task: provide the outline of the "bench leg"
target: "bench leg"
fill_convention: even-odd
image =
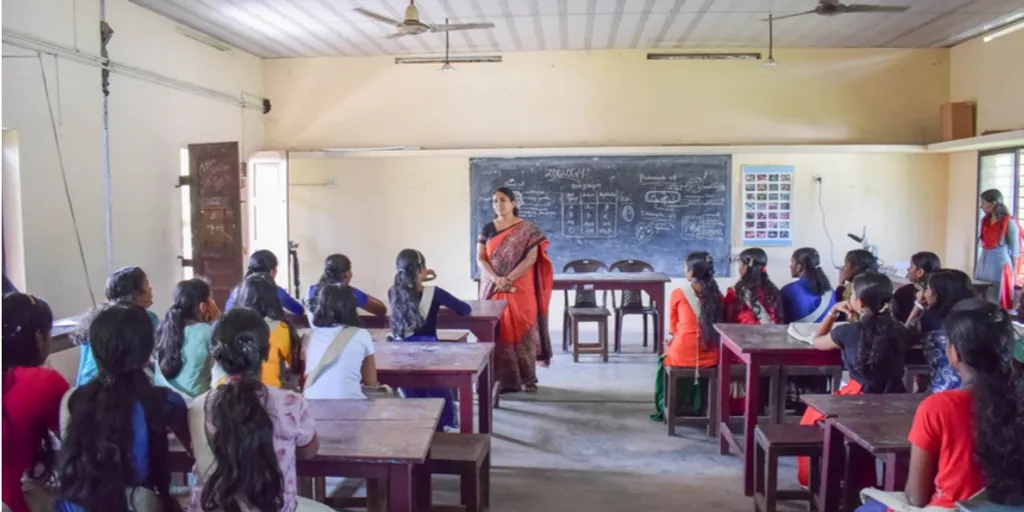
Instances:
[[[607,363],[609,359],[608,350],[608,332],[607,319],[603,317],[599,324],[599,342],[601,346],[601,350],[602,362]]]
[[[570,319],[571,325],[570,343],[572,344],[573,362],[578,364],[579,358],[579,325],[578,321],[574,318]]]
[[[768,447],[766,455],[766,460],[765,475],[766,479],[765,484],[765,508],[764,512],[776,512],[778,477],[778,466],[779,458],[775,451]]]
[[[717,380],[717,369],[711,369],[708,382],[708,404],[706,408],[708,419],[707,435],[711,437],[718,437],[719,429],[719,398],[718,400],[719,386]]]
[[[648,317],[647,313],[642,315],[643,329],[643,348],[648,348]]]
[[[491,462],[491,458],[490,451],[488,451],[481,468],[481,475],[480,480],[482,499],[482,508],[488,512],[490,509],[490,484]]]
[[[481,512],[480,501],[480,482],[475,468],[464,472],[460,476],[460,483],[461,503],[467,512]]]
[[[614,344],[614,353],[621,353],[622,339],[622,333],[623,327],[622,325],[624,317],[621,310],[617,310],[616,313],[615,325]]]
[[[810,469],[808,494],[809,510],[813,512],[819,509],[818,505],[817,494],[820,486],[821,468],[821,456],[812,456],[810,459]]]
[[[766,497],[765,486],[765,465],[766,459],[764,450],[760,443],[755,443],[754,450],[755,448],[754,456],[755,458],[753,470],[754,492],[753,500],[755,512],[760,512],[760,502]]]
[[[668,435],[675,436],[675,432],[677,412],[677,400],[675,387],[675,380],[672,376],[668,367],[666,367],[664,373],[664,391],[663,395],[664,401],[664,405],[663,409],[667,423]]]

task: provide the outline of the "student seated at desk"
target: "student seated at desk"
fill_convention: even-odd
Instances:
[[[852,282],[858,276],[865,273],[879,273],[878,261],[871,252],[861,249],[848,251],[844,259],[844,265],[840,271],[840,284],[836,289],[836,303],[849,302],[853,291]],[[840,313],[837,320],[854,322],[858,321],[858,312],[854,311],[850,313]]]
[[[687,256],[685,274],[689,283],[673,291],[669,300],[669,339],[665,343],[664,355],[659,359],[655,383],[655,414],[651,415],[651,420],[662,421],[665,407],[665,367],[677,367],[698,369],[712,367],[718,364],[719,335],[713,325],[724,320],[723,297],[714,278],[714,260],[708,252],[693,252]],[[697,415],[704,406],[694,407],[704,401],[699,386],[687,379],[680,384],[687,387],[679,394],[681,400]]]
[[[920,316],[920,338],[925,359],[929,366],[931,382],[929,392],[934,393],[962,387],[959,374],[950,366],[947,354],[948,337],[942,327],[944,320],[955,305],[961,301],[975,297],[973,285],[968,275],[962,271],[944,269],[931,274],[926,278],[923,296],[923,312]]]
[[[107,279],[105,294],[109,304],[135,304],[147,309],[153,305],[153,292],[145,272],[140,267],[125,267],[118,270]],[[89,341],[85,341],[80,348],[80,359],[76,382],[76,386],[80,387],[92,381],[98,373],[97,365]],[[145,310],[155,327],[159,324],[159,318],[155,313]],[[82,327],[87,329],[91,320],[85,319]]]
[[[172,431],[185,447],[190,446],[187,424],[187,409],[181,396],[167,388],[154,386],[144,369],[149,362],[155,344],[154,327],[145,310],[137,304],[112,304],[102,309],[90,323],[89,334],[99,373],[92,381],[65,394],[62,402],[61,422],[63,437],[58,466],[60,500],[55,509],[59,512],[111,511],[157,512],[177,509],[177,503],[169,492],[170,476],[166,463],[168,452],[168,430]]]
[[[907,279],[911,283],[898,288],[894,294],[892,309],[893,316],[899,321],[908,325],[913,325],[919,320],[922,309],[919,298],[923,290],[924,284],[928,276],[941,269],[941,263],[938,256],[930,252],[918,252],[911,257],[911,262],[907,272]]]
[[[246,278],[238,293],[238,299],[232,309],[239,308],[251,309],[264,318],[270,330],[270,345],[269,354],[262,366],[262,380],[264,384],[275,388],[286,387],[301,389],[300,380],[304,370],[301,340],[297,329],[288,319],[278,297],[276,284],[265,274],[253,274]],[[215,365],[213,381],[219,385],[224,378],[223,369]]]
[[[351,261],[347,256],[340,254],[332,254],[326,258],[323,272],[318,282],[309,287],[307,303],[310,310],[315,310],[318,291],[326,285],[346,285],[355,297],[357,307],[377,316],[385,316],[387,312],[387,307],[382,301],[367,294],[349,284],[353,275]]]
[[[209,345],[213,329],[213,323],[220,315],[219,308],[213,299],[210,285],[200,277],[180,282],[176,285],[171,306],[157,329],[157,339],[154,357],[157,364],[154,369],[154,382],[158,385],[169,387],[190,399],[208,390],[211,383],[211,362],[209,356]]]
[[[251,255],[247,267],[245,278],[258,274],[266,275],[272,283],[276,279],[278,264],[277,258],[270,250],[258,250]],[[302,316],[306,313],[302,305],[297,301],[284,289],[279,287],[275,283],[276,293],[282,308],[289,314],[295,316]],[[226,310],[232,309],[239,293],[239,288],[235,287],[224,305]]]
[[[3,385],[2,406],[2,502],[14,512],[28,512],[34,510],[50,510],[52,498],[45,485],[35,483],[45,482],[52,476],[55,457],[55,447],[51,441],[51,433],[60,434],[59,417],[61,399],[69,388],[67,381],[57,371],[43,366],[50,350],[53,315],[47,303],[31,295],[14,292],[3,297],[2,310],[3,325],[2,350]]]
[[[1010,316],[997,305],[976,299],[967,299],[955,305],[943,324],[949,338],[947,353],[950,363],[960,375],[964,383],[963,389],[946,391],[928,396],[917,409],[909,436],[912,447],[905,493],[888,493],[872,488],[861,491],[865,503],[857,512],[880,512],[888,509],[912,511],[953,510],[957,501],[966,500],[985,488],[986,499],[994,503],[1024,507],[1024,377],[1011,366],[1011,347],[1015,339]]]
[[[468,316],[471,312],[471,306],[448,293],[440,287],[424,286],[423,281],[428,275],[424,256],[418,250],[406,249],[399,253],[396,262],[397,272],[392,286],[388,293],[391,306],[391,313],[389,317],[391,336],[395,341],[437,341],[437,319],[440,308],[443,306],[452,310],[459,316]],[[441,417],[439,429],[456,429],[458,425],[454,404],[454,395],[451,389],[430,389],[402,388],[401,392],[408,398],[445,398],[445,404]]]
[[[356,308],[357,300],[352,288],[344,284],[327,284],[320,287],[313,312],[312,329],[308,330],[304,336],[306,368],[304,396],[310,399],[366,399],[361,386],[378,386],[374,345],[370,333],[360,327],[360,319]]]
[[[891,280],[882,274],[868,272],[856,276],[850,286],[851,296],[849,301],[836,304],[815,333],[813,344],[818,350],[840,350],[843,369],[849,372],[850,378],[835,394],[842,395],[897,393],[906,392],[902,381],[907,349],[913,336],[911,331],[892,317],[889,310],[893,292]],[[798,479],[802,485],[808,485],[809,459],[801,456],[798,460]],[[800,425],[815,425],[823,416],[816,410],[808,407],[801,421]],[[851,315],[856,313],[861,321],[833,327],[837,317],[842,314]],[[862,475],[865,479],[874,477],[873,464],[869,475]]]
[[[791,276],[798,280],[784,286],[781,291],[785,323],[820,323],[835,303],[835,295],[830,282],[820,265],[820,254],[813,248],[800,248],[793,252],[790,263]]]
[[[763,249],[757,248],[745,249],[739,256],[740,262],[739,271],[740,277],[736,284],[728,290],[725,299],[726,322],[742,324],[779,324],[784,322],[784,314],[781,294],[779,290],[769,278],[766,268],[767,256]]]
[[[312,459],[320,448],[316,435],[316,423],[302,394],[266,385],[261,381],[262,366],[271,349],[271,331],[261,315],[247,308],[235,308],[224,315],[215,326],[210,353],[228,376],[224,383],[196,398],[189,410],[189,428],[194,440],[196,482],[190,491],[189,512],[247,510],[251,511],[330,512],[331,508],[297,495],[296,459]]]

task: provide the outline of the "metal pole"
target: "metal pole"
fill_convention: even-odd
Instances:
[[[101,71],[102,109],[102,157],[104,185],[106,246],[107,275],[114,273],[113,232],[112,199],[109,124],[109,106],[110,64],[108,52],[108,42],[114,33],[106,21],[106,0],[100,0],[99,4],[100,20],[100,31],[101,39],[100,54],[103,61]]]

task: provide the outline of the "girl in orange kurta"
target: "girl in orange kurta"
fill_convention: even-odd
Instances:
[[[713,326],[724,319],[723,297],[714,278],[714,266],[712,257],[707,252],[693,252],[686,258],[686,274],[689,284],[673,291],[669,301],[670,337],[666,342],[665,354],[660,358],[655,385],[655,402],[656,412],[651,418],[657,421],[662,421],[664,406],[664,372],[666,366],[698,369],[714,366],[718,360],[719,337]],[[678,396],[691,398],[686,402],[692,403],[700,388],[691,381],[687,381],[683,384],[689,388]]]

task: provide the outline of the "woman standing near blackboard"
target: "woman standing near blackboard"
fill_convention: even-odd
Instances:
[[[496,347],[497,374],[501,392],[537,391],[536,364],[547,366],[550,362],[552,351],[547,325],[548,306],[553,288],[553,267],[545,251],[549,242],[544,234],[536,225],[519,217],[515,197],[511,190],[501,187],[492,195],[492,206],[497,218],[482,228],[478,241],[477,262],[481,272],[480,298],[486,300],[504,300],[509,303],[500,321],[501,335]]]

